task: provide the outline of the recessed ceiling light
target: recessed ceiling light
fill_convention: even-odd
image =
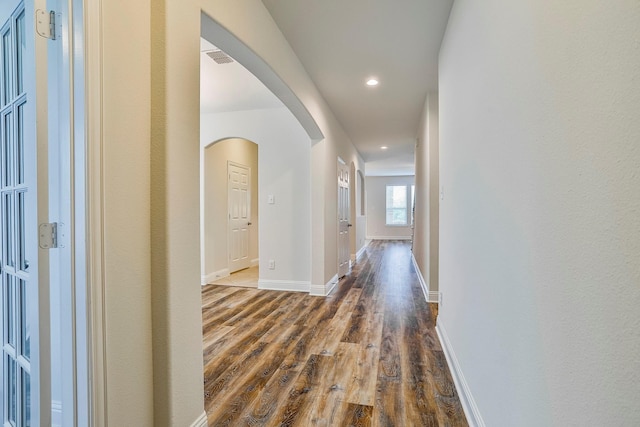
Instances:
[[[385,150],[389,148],[386,146],[383,146],[379,147],[383,150]]]
[[[369,86],[377,86],[379,83],[380,82],[376,79],[372,78],[368,80],[367,80],[366,84]]]

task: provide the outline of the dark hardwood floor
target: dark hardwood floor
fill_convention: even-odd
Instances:
[[[465,417],[435,330],[436,305],[426,303],[411,261],[409,243],[397,241],[374,241],[329,297],[313,297],[306,294],[209,285],[202,290],[205,405],[209,426],[467,426]]]

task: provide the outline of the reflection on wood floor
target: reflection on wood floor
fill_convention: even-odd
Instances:
[[[313,297],[303,293],[281,292],[211,285],[202,288],[205,401],[209,426],[243,425],[259,426],[467,426],[465,417],[435,330],[436,305],[426,303],[411,261],[409,243],[395,241],[374,241],[329,297]]]

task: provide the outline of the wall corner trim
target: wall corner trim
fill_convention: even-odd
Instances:
[[[329,295],[336,286],[339,280],[336,273],[325,285],[319,285],[311,284],[310,289],[310,295],[315,296],[325,296]]]
[[[438,318],[436,326],[436,331],[441,342],[445,357],[450,368],[454,383],[459,395],[464,412],[470,427],[486,427],[474,398],[463,374],[462,370],[441,320]]]
[[[264,280],[260,279],[258,282],[258,289],[265,290],[287,291],[290,292],[310,292],[310,282],[302,281],[273,280]]]
[[[206,412],[202,411],[204,412],[189,426],[192,427],[207,427],[208,424]]]
[[[440,292],[436,291],[430,291],[428,284],[425,280],[415,258],[413,252],[411,255],[412,261],[422,289],[425,298],[428,303],[440,303]]]

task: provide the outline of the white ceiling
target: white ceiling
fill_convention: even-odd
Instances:
[[[201,38],[201,113],[214,113],[260,109],[277,108],[283,106],[282,102],[259,80],[250,72],[237,62],[218,64],[205,53],[217,49],[214,45]]]
[[[419,120],[427,92],[437,90],[437,56],[451,6],[452,0],[262,0],[322,94],[365,160],[367,175],[409,175],[414,173],[414,146],[419,124]],[[283,107],[283,103],[252,74],[237,62],[226,64],[217,64],[205,53],[218,48],[201,38],[201,112],[210,113]],[[364,82],[370,77],[376,77],[381,83],[376,87],[367,87]]]
[[[453,0],[262,0],[324,97],[367,163],[367,175],[413,174],[413,154],[420,116],[427,92],[437,90],[437,57]],[[370,77],[376,77],[381,83],[376,87],[367,87],[364,83]],[[388,146],[388,150],[381,150],[380,146]]]

